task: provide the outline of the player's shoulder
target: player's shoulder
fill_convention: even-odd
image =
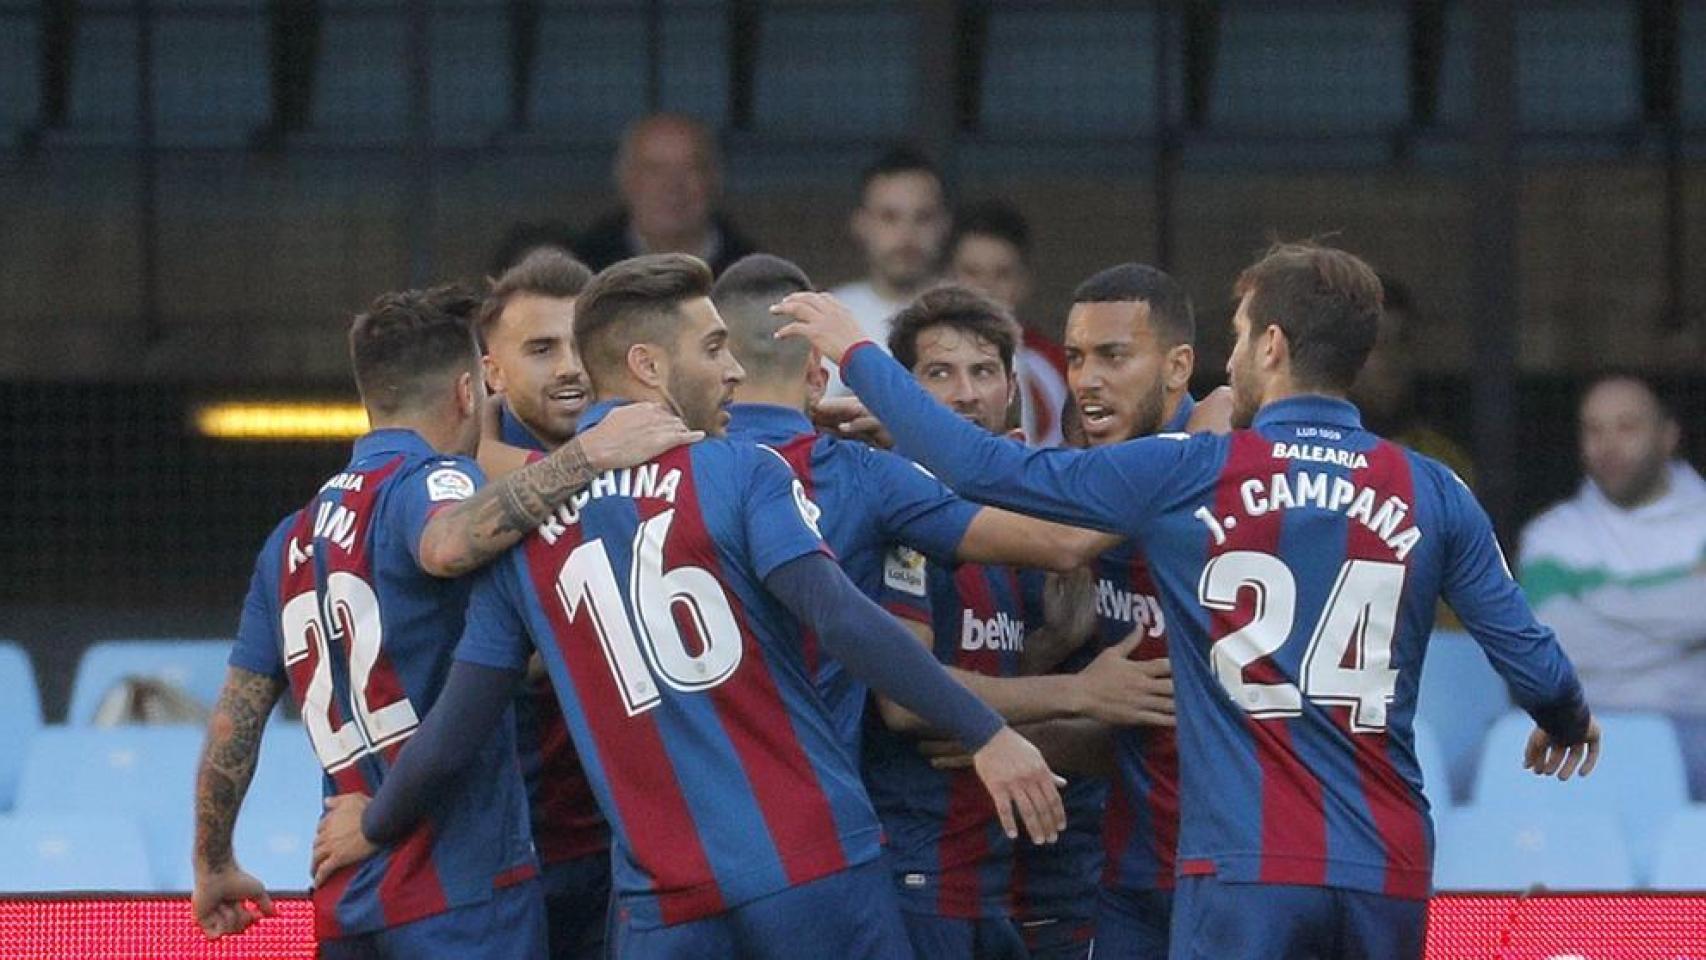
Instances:
[[[1449,500],[1474,500],[1473,493],[1467,482],[1446,462],[1412,447],[1389,438],[1379,438],[1378,442],[1395,452],[1407,462],[1410,471],[1412,488],[1419,492],[1428,491]]]

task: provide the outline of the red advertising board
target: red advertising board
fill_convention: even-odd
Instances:
[[[1491,896],[1438,896],[1431,906],[1427,960],[1706,960],[1706,895],[1605,895]],[[239,937],[208,943],[190,921],[187,899],[167,898],[45,897],[0,899],[0,960],[191,960],[197,958],[228,960],[307,960],[313,956],[311,905],[304,899],[278,899],[279,916],[263,921]]]

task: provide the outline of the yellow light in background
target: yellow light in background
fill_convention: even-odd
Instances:
[[[206,404],[194,411],[193,426],[201,436],[215,439],[261,441],[319,441],[352,439],[369,431],[369,423],[365,409],[360,404],[324,402],[264,402],[231,401]]]

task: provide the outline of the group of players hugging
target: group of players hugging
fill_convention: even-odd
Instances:
[[[1419,676],[1438,601],[1449,603],[1536,723],[1523,763],[1541,776],[1589,772],[1600,741],[1572,667],[1512,581],[1485,512],[1450,469],[1367,431],[1346,395],[1375,341],[1383,294],[1373,269],[1349,252],[1302,242],[1273,247],[1238,277],[1228,387],[1193,402],[1193,307],[1176,279],[1138,263],[1107,268],[1078,286],[1067,320],[1068,444],[1034,449],[1009,433],[1018,327],[1003,307],[962,286],[931,289],[894,316],[884,345],[787,260],[753,254],[718,276],[690,255],[643,255],[593,274],[563,252],[538,250],[477,295],[450,287],[385,295],[352,322],[353,372],[372,425],[343,469],[273,531],[260,553],[198,776],[194,914],[208,937],[236,935],[275,908],[232,855],[232,833],[267,717],[288,689],[324,771],[325,806],[310,865],[320,956],[503,958],[1420,958],[1434,844],[1412,734]],[[829,363],[858,398],[824,399]]]

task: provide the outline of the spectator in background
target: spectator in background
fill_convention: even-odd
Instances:
[[[877,345],[887,345],[890,318],[940,279],[941,260],[951,221],[943,181],[935,165],[917,149],[897,146],[881,156],[861,174],[860,203],[851,216],[850,229],[866,260],[867,276],[831,291],[851,312],[864,330]],[[846,395],[838,375],[833,375],[827,394]]]
[[[1652,711],[1670,714],[1682,739],[1694,796],[1706,800],[1706,557],[1706,483],[1692,466],[1678,458],[1679,424],[1647,382],[1628,374],[1611,374],[1592,382],[1580,407],[1580,451],[1586,478],[1577,494],[1540,514],[1522,533],[1519,580],[1540,619],[1552,626],[1577,668],[1588,697],[1600,709]]]
[[[753,244],[715,209],[721,190],[720,158],[711,131],[698,121],[679,114],[658,113],[644,118],[627,127],[618,149],[614,174],[624,209],[597,222],[573,242],[572,250],[594,271],[635,256],[664,253],[685,253],[704,259],[717,274],[734,261],[754,251]]]
[[[1417,407],[1411,356],[1422,348],[1414,341],[1417,328],[1412,296],[1404,283],[1383,274],[1384,304],[1376,344],[1353,387],[1350,397],[1358,406],[1369,429],[1444,463],[1471,486],[1475,485],[1471,457],[1459,443],[1430,423]]]
[[[954,235],[947,248],[951,279],[981,291],[1009,309],[1021,321],[1022,339],[1015,360],[1020,389],[1020,424],[1029,443],[1038,446],[1058,446],[1062,443],[1058,412],[1069,397],[1064,351],[1058,343],[1024,320],[1022,309],[1031,292],[1030,233],[1027,222],[1015,208],[996,200],[964,208],[955,218]]]

